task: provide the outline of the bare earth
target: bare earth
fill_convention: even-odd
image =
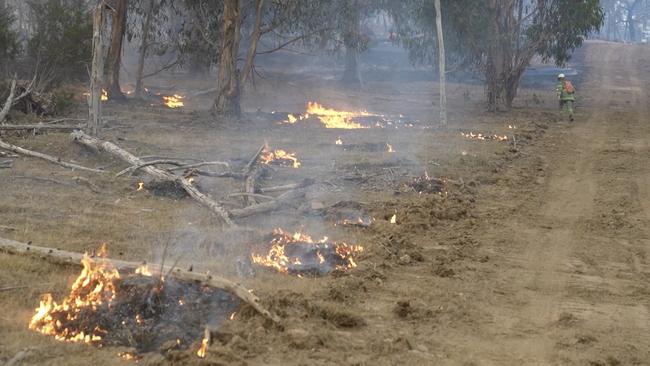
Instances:
[[[366,249],[355,270],[319,278],[299,278],[257,269],[253,277],[238,278],[235,261],[248,255],[252,244],[244,238],[222,233],[203,209],[187,199],[174,200],[133,189],[143,177],[101,177],[74,172],[30,158],[16,158],[13,169],[0,169],[0,237],[81,252],[107,241],[111,256],[131,260],[159,261],[164,243],[170,243],[172,256],[184,253],[181,263],[239,280],[262,298],[263,303],[283,319],[279,328],[244,308],[234,320],[223,323],[204,360],[195,355],[199,339],[185,350],[146,354],[138,363],[148,365],[650,365],[650,258],[650,129],[647,91],[650,81],[650,51],[648,47],[593,42],[584,47],[583,81],[578,86],[579,104],[574,124],[558,118],[553,91],[521,90],[516,108],[508,114],[489,115],[482,111],[480,86],[451,85],[452,115],[449,129],[379,129],[340,131],[269,123],[253,116],[241,126],[212,123],[205,113],[187,112],[210,100],[192,101],[185,112],[146,106],[107,106],[104,113],[113,117],[104,136],[138,155],[185,156],[243,164],[262,142],[296,152],[302,163],[301,169],[280,168],[263,184],[269,186],[311,178],[327,183],[301,206],[241,222],[265,232],[279,226],[292,230],[298,229],[363,245]],[[63,343],[26,329],[41,294],[48,292],[61,299],[79,269],[53,265],[39,259],[0,254],[0,288],[23,285],[28,287],[0,292],[0,364],[27,348],[20,365],[121,365],[129,362],[116,357],[124,348]],[[406,83],[372,82],[361,92],[348,92],[331,83],[323,85],[308,80],[264,81],[245,101],[246,110],[302,112],[306,101],[315,100],[340,109],[362,109],[427,122],[438,113],[427,102],[436,99],[435,84],[423,81]],[[70,142],[67,134],[5,135],[11,143],[116,172],[124,168],[123,163],[91,153]],[[377,220],[367,229],[334,227],[327,218],[304,214],[313,203],[327,206],[343,200],[357,201]],[[400,184],[426,172],[430,175],[449,178],[446,195],[422,194],[400,190]],[[197,184],[218,200],[240,187],[232,181],[201,178]],[[397,152],[342,151],[333,144],[339,135],[346,144],[390,143]],[[466,140],[459,132],[485,132],[509,135],[509,142]],[[93,181],[103,192],[99,195],[73,179],[81,175]],[[183,86],[188,89],[211,86],[197,81]],[[54,179],[65,184],[28,178],[36,176]],[[395,213],[397,225],[387,221]]]

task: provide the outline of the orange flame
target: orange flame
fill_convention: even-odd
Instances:
[[[204,338],[202,339],[200,348],[197,351],[197,356],[201,358],[205,358],[206,354],[209,344],[209,338],[208,336],[204,336]]]
[[[162,96],[163,102],[167,107],[172,108],[179,108],[184,106],[184,101],[183,103],[184,96],[179,95],[177,94],[173,94],[175,95],[166,96]]]
[[[306,113],[298,116],[291,114],[288,115],[285,123],[295,124],[298,121],[309,119],[312,115],[318,118],[321,123],[327,128],[354,129],[369,128],[355,121],[353,118],[365,116],[376,116],[366,111],[344,111],[327,108],[316,102],[308,102],[306,108]]]
[[[267,164],[271,164],[274,162],[283,163],[281,162],[285,161],[289,162],[293,168],[300,168],[301,164],[293,152],[288,152],[281,149],[277,149],[273,151],[265,151],[260,155],[260,159],[262,163]]]
[[[396,152],[395,151],[392,146],[392,145],[387,143],[387,145],[386,143],[388,149],[387,152],[392,153]]]
[[[358,267],[353,257],[363,252],[363,247],[358,245],[350,245],[344,242],[328,243],[328,238],[324,237],[318,241],[314,241],[310,235],[300,232],[296,232],[290,235],[279,228],[273,231],[274,238],[271,242],[271,247],[266,254],[251,254],[251,261],[256,264],[275,269],[279,272],[288,274],[290,266],[301,265],[302,263],[300,257],[292,257],[287,255],[285,250],[287,246],[298,243],[305,244],[320,244],[333,245],[335,253],[347,264],[343,265],[337,265],[335,269],[342,270]],[[325,258],[318,249],[316,254],[321,265],[325,262]]]
[[[342,145],[343,143],[341,137],[337,137],[335,144],[338,145]]]
[[[395,215],[394,213],[390,219],[390,223],[392,224],[396,224],[397,217],[396,213]]]
[[[51,294],[45,294],[29,323],[29,328],[44,334],[53,336],[57,340],[63,341],[91,343],[101,341],[104,331],[97,326],[88,334],[76,329],[68,328],[53,316],[56,313],[65,313],[68,320],[76,320],[83,309],[89,308],[95,309],[104,303],[110,303],[115,297],[116,290],[115,280],[120,278],[119,272],[108,262],[101,260],[96,260],[85,254],[82,259],[83,270],[74,282],[69,295],[60,304],[54,301]],[[98,253],[99,258],[106,256],[105,245],[104,244]]]
[[[136,191],[140,191],[144,189],[144,182],[138,182],[138,186],[136,190]]]

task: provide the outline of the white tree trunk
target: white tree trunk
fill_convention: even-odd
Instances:
[[[100,124],[101,116],[101,95],[102,91],[104,67],[104,58],[102,34],[104,19],[104,1],[100,0],[95,8],[93,22],[93,55],[91,69],[91,74],[88,100],[89,116],[87,131],[90,135],[97,136]]]

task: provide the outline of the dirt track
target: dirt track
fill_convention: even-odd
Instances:
[[[244,314],[221,328],[223,344],[213,344],[205,360],[196,359],[193,349],[161,355],[147,355],[140,364],[281,365],[650,365],[650,287],[650,258],[650,131],[647,89],[650,85],[650,48],[606,43],[588,43],[584,60],[587,72],[578,91],[580,103],[575,123],[556,120],[552,91],[540,95],[551,102],[529,106],[530,92],[522,91],[517,109],[507,115],[484,115],[480,106],[473,108],[460,104],[465,86],[452,87],[455,120],[459,129],[502,131],[511,123],[518,124],[519,150],[497,142],[463,141],[456,130],[393,134],[389,131],[357,131],[344,136],[344,141],[367,142],[391,141],[399,152],[388,160],[397,175],[420,174],[424,165],[433,175],[464,179],[464,183],[450,187],[448,196],[393,193],[390,178],[378,193],[376,184],[346,183],[346,198],[360,199],[377,220],[368,230],[340,230],[333,233],[365,244],[367,252],[358,269],[339,276],[311,279],[300,279],[264,272],[244,281],[284,320],[285,329],[273,328],[254,315]],[[210,228],[202,212],[189,203],[133,194],[126,180],[97,180],[106,193],[102,198],[84,190],[41,191],[42,185],[8,186],[9,195],[0,196],[0,224],[17,228],[2,236],[80,251],[103,239],[128,259],[143,259],[160,232],[175,232],[188,220],[196,227]],[[28,259],[0,254],[0,283],[40,284],[19,293],[0,293],[0,306],[7,312],[0,315],[0,360],[7,360],[24,347],[36,347],[24,365],[126,364],[115,356],[117,349],[63,344],[25,329],[39,294],[51,288],[61,297],[75,271]],[[215,141],[229,141],[238,151],[253,151],[264,137],[279,146],[295,148],[304,160],[305,171],[291,171],[292,179],[311,174],[324,181],[332,172],[310,165],[334,166],[329,159],[339,161],[336,174],[344,174],[347,165],[366,174],[381,170],[387,159],[382,154],[342,153],[323,147],[333,143],[338,131],[291,130],[297,137],[275,127],[252,137],[233,130],[214,131],[181,115],[171,115],[179,125],[144,123],[134,128],[123,145],[134,148],[139,140],[180,152],[190,138],[198,153],[213,152]],[[80,152],[63,137],[38,137],[15,141],[37,149],[66,146],[58,152],[69,160],[77,159]],[[47,171],[58,179],[70,178],[55,167],[25,159],[16,164],[21,174]],[[232,277],[230,252],[241,249],[225,247],[214,268]],[[425,106],[431,84],[408,85],[411,97],[421,94]],[[367,94],[357,100],[370,109],[382,107]],[[397,211],[398,225],[390,225],[385,219]],[[184,238],[205,240],[188,228]],[[86,202],[82,209],[68,202],[80,197]],[[84,163],[91,165],[95,157],[83,155]],[[287,94],[284,99],[295,102],[299,98]],[[230,151],[219,145],[219,156]],[[433,159],[440,165],[426,165]]]

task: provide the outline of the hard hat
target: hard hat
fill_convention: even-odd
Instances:
[[[558,75],[558,78],[563,79],[561,78],[565,78],[565,75],[562,73]]]

